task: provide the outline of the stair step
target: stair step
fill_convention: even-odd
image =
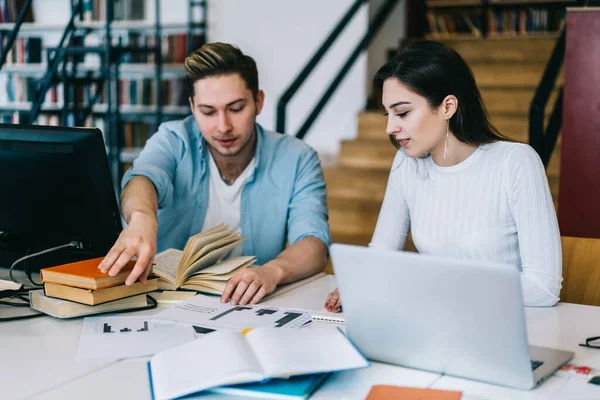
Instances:
[[[372,235],[374,231],[379,213],[379,210],[365,211],[359,211],[351,209],[331,207],[329,209],[329,222],[331,231],[336,233],[343,232],[344,234],[361,235]]]
[[[538,85],[545,68],[546,62],[541,63],[526,63],[508,64],[504,63],[490,64],[486,64],[472,63],[470,66],[472,70],[479,88],[487,87],[510,88],[524,88],[535,89]],[[562,71],[557,80],[556,85],[563,85],[563,75]]]
[[[440,39],[441,42],[454,49],[469,63],[479,62],[498,63],[531,62],[541,62],[546,63],[549,59],[557,39],[557,35],[548,35],[550,36],[504,37],[497,37],[491,36],[485,40],[474,38]]]
[[[388,172],[391,167],[393,159],[397,151],[389,141],[356,139],[358,140],[344,141],[341,142],[340,152],[338,161],[340,166],[354,168],[360,168],[370,170],[387,170]]]
[[[372,233],[355,233],[335,232],[333,230],[331,234],[333,243],[337,243],[357,245],[366,246],[370,243],[372,237]]]
[[[387,184],[389,174],[389,170],[366,170],[343,168],[325,168],[324,173],[327,185],[328,204],[330,208],[334,206],[341,207],[350,202],[362,202],[359,204],[365,204],[374,203],[377,210],[379,210]]]
[[[393,147],[391,143],[379,140],[356,139],[351,141],[342,141],[340,150],[339,161],[339,166],[344,167],[358,169],[364,169],[374,171],[389,171],[397,150]],[[547,176],[559,176],[560,164],[560,146],[557,145],[547,168]]]
[[[490,113],[490,122],[498,129],[500,133],[508,137],[523,143],[527,143],[529,135],[528,131],[529,127],[527,116],[511,115],[503,115],[499,113]]]
[[[528,115],[531,102],[535,93],[535,89],[523,88],[503,88],[485,87],[480,89],[483,100],[490,114]],[[559,90],[554,90],[551,95],[545,112],[549,115],[552,111],[558,95]],[[524,122],[527,124],[527,117]]]
[[[372,236],[371,234],[354,234],[336,233],[332,233],[332,239],[333,243],[339,243],[355,245],[366,246],[371,242]],[[408,251],[416,251],[416,247],[415,247],[410,234],[409,234],[403,250]]]
[[[381,140],[389,143],[389,137],[386,133],[386,127],[387,117],[383,115],[383,110],[379,111],[363,111],[358,114],[358,136],[360,139]]]
[[[502,134],[521,142],[528,143],[528,135],[529,103],[524,103],[521,98],[514,101],[520,105],[512,107],[506,100],[491,101],[493,104],[488,109],[491,121],[499,130]],[[358,121],[358,139],[378,140],[389,144],[389,136],[386,132],[386,118],[383,114],[383,111],[365,111],[360,113]],[[501,95],[503,89],[483,89],[482,96],[488,99],[493,99]],[[553,94],[552,101],[548,103],[552,106],[547,109],[547,118],[548,118],[554,103],[554,97],[558,94]],[[517,88],[515,96],[525,96],[519,93]]]

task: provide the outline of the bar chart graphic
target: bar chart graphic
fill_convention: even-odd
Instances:
[[[268,305],[234,305],[221,303],[219,298],[197,295],[176,306],[163,311],[155,315],[155,318],[188,323],[196,327],[219,330],[225,329],[239,332],[249,328],[269,327],[278,328],[298,328],[302,327],[311,321],[310,313],[300,310],[280,308]]]
[[[116,324],[120,326],[115,326],[115,322],[112,322],[112,325],[105,321],[102,326],[102,334],[110,333],[114,334],[115,333],[145,332],[149,332],[149,324],[147,320],[139,321],[129,321],[123,324]],[[137,325],[141,322],[141,326]]]

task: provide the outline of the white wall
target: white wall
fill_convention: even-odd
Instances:
[[[368,59],[367,72],[366,89],[369,96],[372,92],[372,79],[379,68],[387,62],[388,49],[398,49],[401,39],[406,38],[406,1],[402,0],[396,6],[368,50]],[[370,0],[369,5],[369,11],[370,19],[374,16],[375,12],[384,0]],[[380,99],[376,99],[379,104]]]
[[[265,106],[258,120],[266,129],[274,129],[277,100],[348,8],[355,0],[305,0],[301,1],[281,0],[208,0],[208,40],[235,43],[246,53],[253,57],[258,64],[260,85],[266,94]],[[385,60],[386,48],[396,47],[403,30],[403,6],[398,6],[369,51],[369,62],[366,54],[361,55],[313,126],[305,140],[325,158],[337,154],[340,140],[354,138],[356,134],[356,120],[358,112],[364,108],[373,73]],[[340,67],[367,30],[370,6],[364,5],[356,16],[288,106],[287,133],[294,133],[310,112]],[[188,0],[161,0],[161,22],[186,22],[188,18]],[[68,1],[37,0],[36,10],[43,11],[45,21],[59,22],[67,19]],[[154,20],[154,0],[146,0],[148,20]],[[371,0],[371,13],[382,0]]]

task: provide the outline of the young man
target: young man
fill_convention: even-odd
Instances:
[[[328,228],[325,185],[319,160],[315,151],[298,139],[265,130],[254,121],[263,107],[264,94],[258,87],[258,75],[255,61],[232,45],[221,43],[211,43],[201,47],[186,58],[185,65],[189,83],[191,116],[183,120],[164,123],[150,139],[131,169],[123,176],[122,214],[128,224],[100,266],[101,270],[114,276],[134,255],[137,261],[126,282],[130,286],[137,278],[144,284],[156,253],[169,248],[183,249],[189,237],[222,222],[235,229],[239,228],[246,240],[236,254],[255,255],[261,267],[241,270],[230,279],[220,300],[237,304],[256,303],[275,289],[277,285],[295,281],[320,271],[325,264],[331,239]]]

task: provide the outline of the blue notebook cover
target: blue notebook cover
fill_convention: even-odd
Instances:
[[[291,377],[287,379],[272,379],[262,383],[255,383],[227,386],[210,389],[209,392],[228,395],[247,396],[254,398],[277,399],[308,399],[313,392],[332,374],[330,373],[324,373],[322,374],[316,374],[297,376]]]

